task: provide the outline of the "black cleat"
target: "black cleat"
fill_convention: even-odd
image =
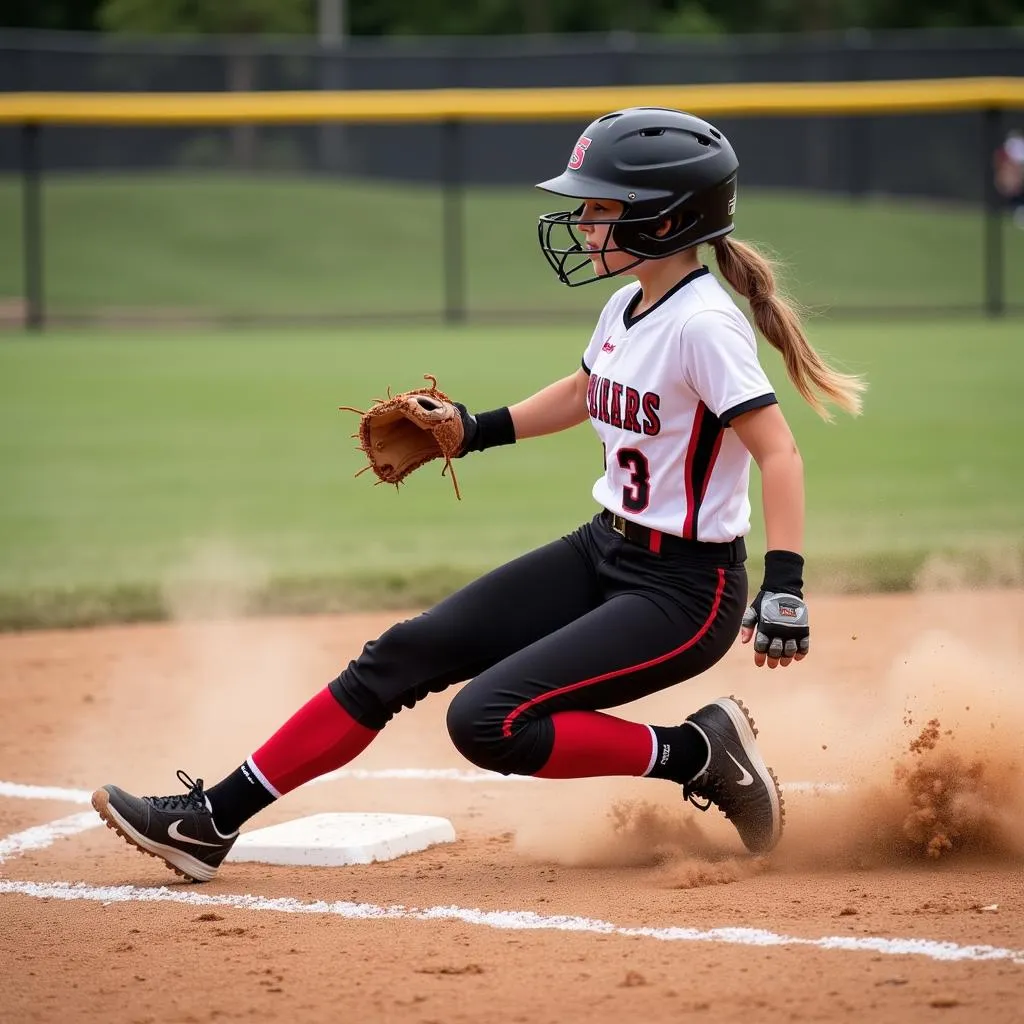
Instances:
[[[226,836],[217,831],[204,793],[202,780],[193,780],[182,771],[177,771],[178,778],[189,790],[188,794],[164,797],[136,797],[113,785],[104,786],[93,793],[92,804],[106,824],[138,849],[161,859],[176,872],[191,881],[209,881],[235,842],[239,832]]]
[[[708,742],[709,756],[705,768],[683,787],[684,797],[704,812],[714,803],[734,825],[747,849],[755,853],[767,853],[778,843],[784,825],[784,805],[775,775],[765,763],[757,748],[754,724],[743,704],[732,697],[715,700],[688,717],[685,722],[699,730]]]

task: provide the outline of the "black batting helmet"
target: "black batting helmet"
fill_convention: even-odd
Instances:
[[[620,201],[625,207],[597,255],[622,250],[636,257],[636,262],[614,273],[624,273],[644,260],[661,259],[732,232],[738,162],[732,147],[720,130],[693,115],[667,108],[635,107],[603,115],[590,125],[577,142],[563,174],[537,184],[537,188],[574,199],[606,199]],[[580,220],[582,205],[573,210],[541,215],[538,229],[541,249],[562,282],[571,286],[601,279],[588,273],[575,281],[572,277],[592,264],[574,228],[581,223],[610,223],[602,220]],[[555,232],[564,230],[565,245],[554,245]],[[656,233],[667,219],[670,228],[663,234]],[[567,266],[579,254],[583,258]]]

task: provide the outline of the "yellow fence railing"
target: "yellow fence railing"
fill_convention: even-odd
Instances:
[[[767,116],[900,114],[976,110],[1024,109],[1024,78],[976,78],[847,82],[753,83],[673,86],[665,85],[537,89],[445,89],[418,91],[373,91],[166,93],[0,93],[0,123],[20,124],[189,125],[247,123],[310,123],[330,121],[363,122],[526,121],[584,118],[634,105],[660,105],[693,111],[703,116]]]
[[[19,127],[23,203],[22,228],[25,324],[39,330],[44,324],[42,185],[45,167],[40,139],[49,125],[158,126],[195,126],[251,124],[384,123],[431,123],[441,125],[447,141],[443,177],[444,317],[452,323],[465,318],[465,260],[462,218],[461,125],[474,122],[586,121],[608,111],[641,105],[674,107],[712,118],[735,116],[851,116],[976,112],[982,119],[978,168],[986,176],[983,254],[984,308],[993,317],[1004,312],[1005,245],[999,199],[992,183],[992,154],[1001,141],[1003,110],[1024,110],[1024,77],[982,77],[957,79],[620,86],[585,88],[482,89],[445,89],[414,91],[345,91],[120,93],[0,92],[0,123]]]

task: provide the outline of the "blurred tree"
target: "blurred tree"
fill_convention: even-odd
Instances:
[[[719,34],[723,31],[722,23],[715,17],[697,0],[685,0],[680,4],[662,14],[658,22],[658,31],[663,34],[670,35],[699,36]]]
[[[258,88],[258,45],[248,42],[246,37],[262,34],[311,33],[314,27],[314,0],[182,0],[103,0],[98,17],[100,25],[109,31],[145,34],[175,33],[192,34],[215,33],[233,37],[226,64],[226,89],[233,91],[248,91]],[[247,168],[254,166],[256,151],[256,126],[247,124],[234,126],[231,132],[233,161],[236,166]]]
[[[926,0],[867,0],[867,20],[872,28],[884,29],[889,28],[987,26],[997,27],[1024,26],[1024,0]]]
[[[91,30],[97,28],[97,13],[102,0],[0,0],[0,27],[74,31]]]
[[[212,3],[201,0],[102,0],[98,18],[101,27],[111,31],[142,33],[218,33],[234,35],[292,33],[308,33],[314,31],[314,0],[218,0]]]
[[[350,31],[355,35],[446,35],[631,31],[694,35],[722,32],[731,33],[893,28],[1024,25],[1024,0],[629,0],[400,0],[347,0]],[[317,0],[0,0],[0,26],[84,30],[95,28],[146,33],[174,32],[243,35],[270,33],[313,33]]]

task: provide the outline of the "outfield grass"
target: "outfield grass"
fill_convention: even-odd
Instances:
[[[438,188],[321,179],[212,175],[49,177],[45,186],[46,296],[53,313],[114,313],[139,309],[154,315],[318,315],[440,312],[443,306],[442,201]],[[772,248],[786,261],[789,285],[800,300],[816,307],[887,307],[929,309],[983,304],[983,225],[979,210],[902,202],[743,191],[736,234]],[[569,290],[557,284],[536,247],[536,217],[559,203],[526,185],[513,189],[471,189],[465,194],[466,301],[470,311],[589,312],[601,287]],[[21,295],[19,182],[0,180],[0,299]],[[1024,233],[1006,223],[1006,276],[1008,300],[1024,305]]]
[[[0,349],[0,625],[16,626],[159,617],[188,603],[204,584],[223,583],[250,607],[302,609],[399,605],[431,601],[463,580],[580,523],[594,512],[589,492],[600,465],[600,450],[589,427],[468,458],[456,464],[465,500],[456,502],[449,482],[428,466],[399,492],[351,476],[363,464],[350,439],[356,417],[336,410],[339,404],[363,405],[386,389],[412,387],[429,370],[451,394],[480,409],[516,400],[577,366],[587,329],[374,330],[211,333],[52,333],[39,339],[8,335]],[[865,417],[823,425],[794,397],[772,352],[764,356],[801,445],[807,467],[809,576],[835,587],[907,586],[923,560],[936,552],[973,553],[1006,544],[1020,551],[1024,490],[1019,445],[1024,433],[1024,357],[1018,325],[966,322],[922,324],[813,324],[813,339],[824,352],[871,380]],[[755,554],[764,546],[757,527],[750,541]]]

